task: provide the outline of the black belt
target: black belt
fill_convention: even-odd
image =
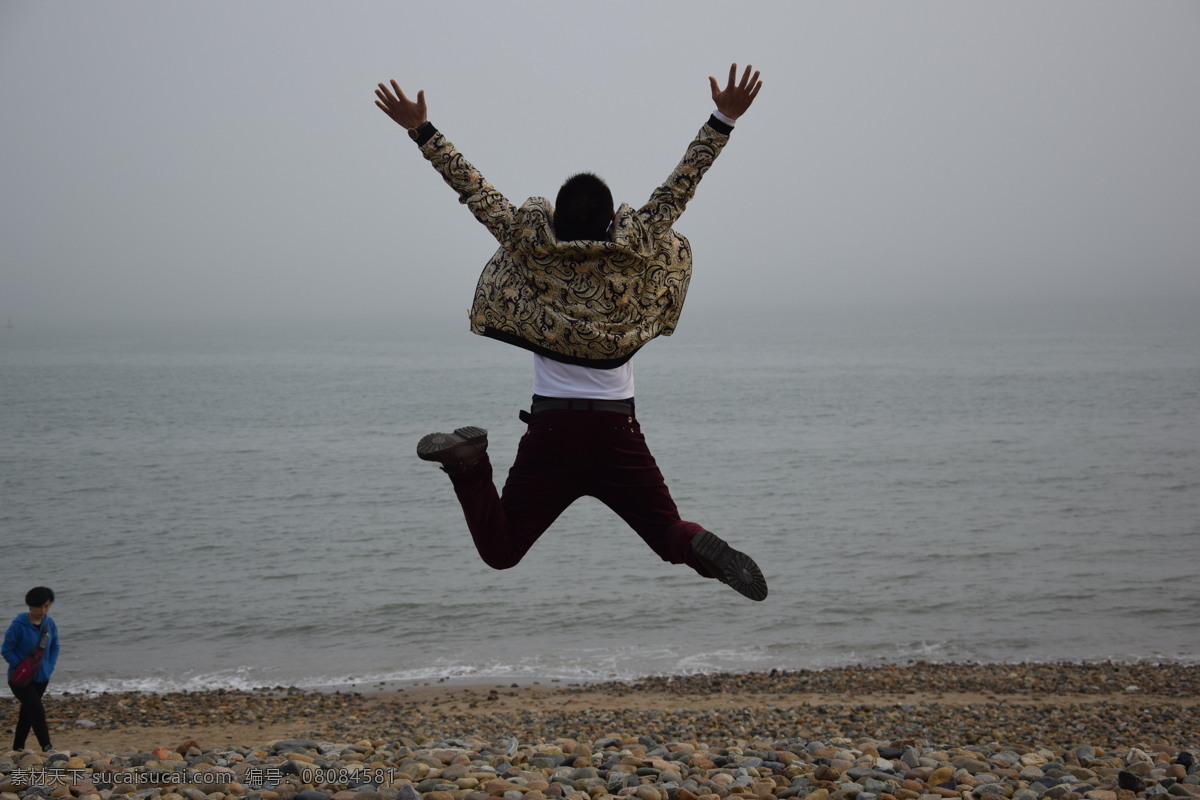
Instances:
[[[545,411],[558,410],[597,411],[613,412],[631,416],[634,412],[634,404],[623,401],[618,401],[583,399],[554,399],[540,400],[533,403],[530,411],[535,414]]]
[[[529,423],[533,414],[555,410],[598,411],[613,412],[625,415],[632,421],[634,417],[634,406],[633,402],[583,399],[547,399],[537,400],[532,403],[530,411],[521,410],[519,414],[521,421]]]

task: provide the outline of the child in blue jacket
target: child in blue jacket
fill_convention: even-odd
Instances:
[[[54,669],[59,651],[59,640],[56,624],[48,613],[54,598],[54,592],[46,587],[35,587],[27,593],[25,601],[30,610],[15,617],[5,634],[1,653],[8,664],[9,687],[20,703],[19,719],[14,732],[13,750],[20,751],[24,749],[28,733],[32,730],[44,752],[52,749],[42,698]],[[15,686],[12,681],[13,671],[20,662],[35,649],[42,635],[48,632],[49,636],[44,655],[39,668],[32,681],[22,686]]]

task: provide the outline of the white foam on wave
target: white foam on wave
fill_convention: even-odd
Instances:
[[[292,688],[311,691],[384,691],[429,684],[530,683],[596,683],[608,681],[635,682],[643,678],[731,672],[817,670],[920,661],[934,663],[989,663],[985,654],[967,651],[951,642],[923,640],[884,648],[815,649],[801,662],[780,652],[778,647],[732,648],[684,654],[670,648],[614,647],[544,653],[521,659],[473,663],[444,659],[413,667],[309,674],[276,667],[247,665],[215,671],[161,672],[143,675],[98,675],[54,682],[53,693],[95,694],[128,692],[158,694],[223,690],[255,690]],[[1118,655],[1079,659],[1025,658],[1026,663],[1061,661],[1135,663],[1200,663],[1200,655],[1166,657],[1159,653]]]
[[[531,682],[594,683],[609,681],[634,681],[649,676],[699,674],[726,671],[745,671],[782,666],[769,663],[771,658],[765,649],[731,649],[685,655],[667,647],[653,650],[634,647],[540,654],[523,660],[474,663],[442,660],[410,668],[369,670],[307,675],[274,668],[246,666],[210,672],[186,672],[171,674],[93,676],[56,682],[53,691],[86,694],[129,692],[160,694],[175,692],[291,688],[316,691],[389,689],[428,683]]]
[[[130,692],[134,693],[163,694],[173,692],[208,691],[217,689],[248,690],[262,688],[266,685],[251,667],[243,666],[237,668],[206,673],[188,672],[175,675],[169,674],[155,674],[127,676],[111,676],[70,679],[52,684],[51,690],[56,693],[93,694]]]

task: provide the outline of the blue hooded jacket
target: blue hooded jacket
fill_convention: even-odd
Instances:
[[[59,651],[59,639],[56,624],[50,616],[45,616],[40,626],[35,626],[29,619],[28,611],[14,618],[5,635],[1,652],[8,665],[7,675],[10,679],[14,668],[30,653],[34,650],[43,631],[48,630],[50,634],[45,653],[39,669],[33,680],[37,682],[45,682],[49,680],[55,666]]]

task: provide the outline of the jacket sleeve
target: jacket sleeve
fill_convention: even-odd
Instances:
[[[50,620],[53,626],[51,640],[44,659],[47,675],[54,670],[59,653],[59,634],[57,628],[57,624]]]
[[[710,167],[727,142],[732,127],[711,116],[688,147],[682,159],[664,183],[653,192],[649,200],[638,212],[655,235],[660,235],[672,226],[693,196],[700,180]]]
[[[13,668],[20,663],[21,657],[17,651],[18,632],[16,622],[9,626],[4,637],[2,649],[2,654],[5,661]]]
[[[516,233],[516,207],[488,182],[474,166],[467,160],[443,134],[435,130],[432,136],[421,145],[421,152],[459,197],[461,203],[466,204],[475,218],[485,226],[503,247],[511,249]]]

